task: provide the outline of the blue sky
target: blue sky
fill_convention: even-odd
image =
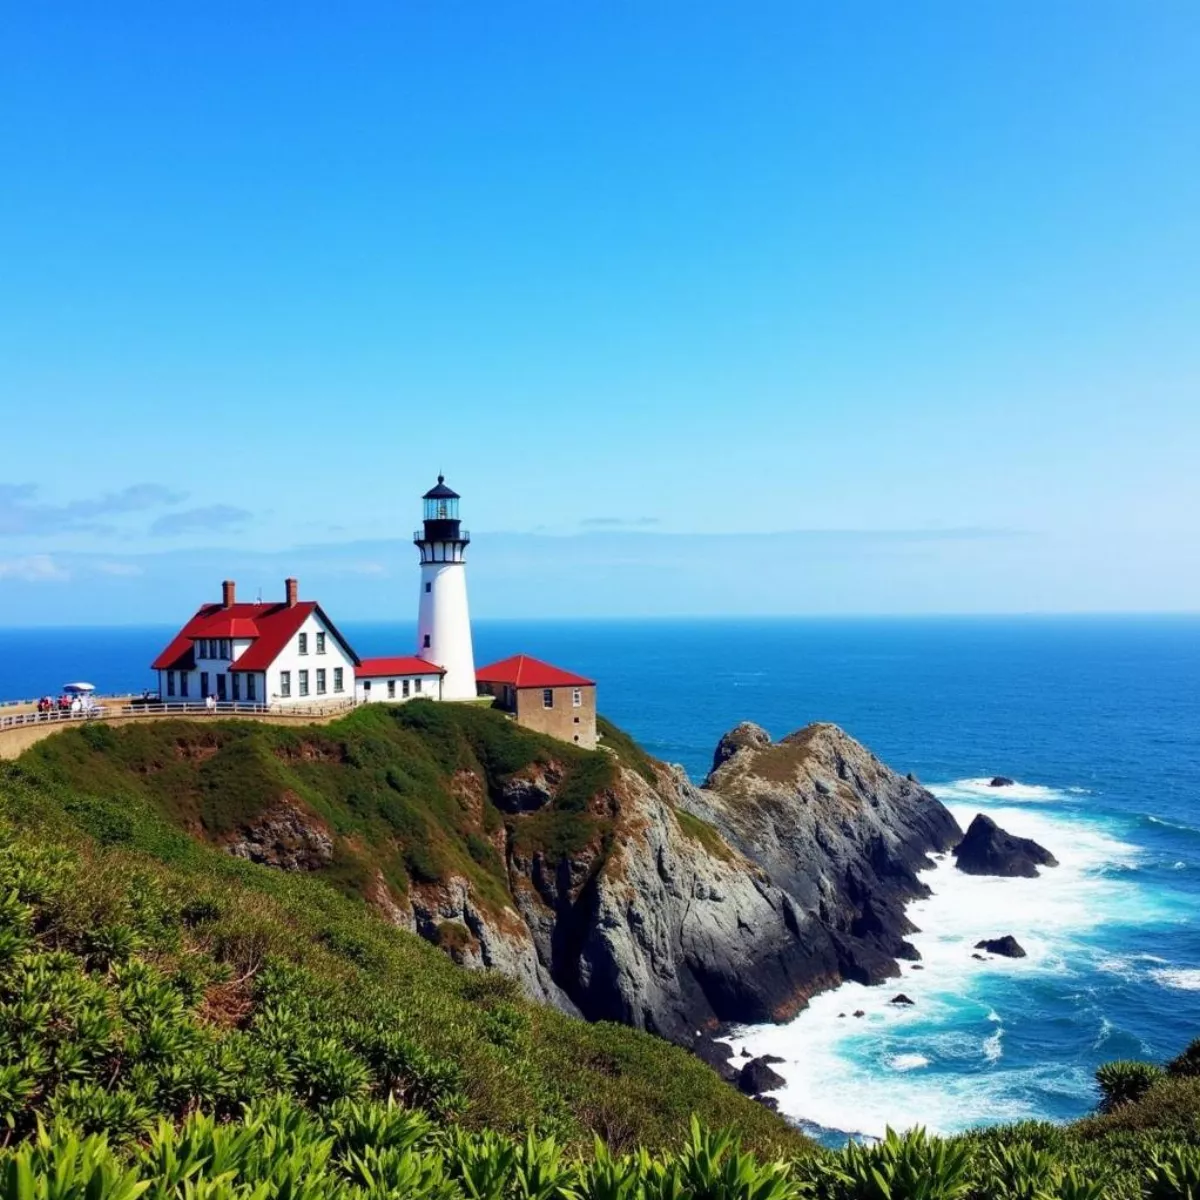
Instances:
[[[1196,610],[1200,586],[1200,8],[1193,3],[641,4],[129,4],[14,5],[0,53],[0,624],[170,620],[215,594],[223,574],[273,597],[287,572],[345,618],[412,615],[418,497],[441,468],[462,494],[472,545],[472,605],[481,616]]]

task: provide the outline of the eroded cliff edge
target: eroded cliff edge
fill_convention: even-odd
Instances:
[[[591,798],[590,807],[608,821],[603,835],[555,859],[543,851],[523,853],[519,838],[509,838],[505,859],[514,910],[499,923],[471,905],[469,894],[436,889],[435,918],[462,923],[473,937],[455,952],[469,964],[490,965],[517,975],[532,994],[593,1019],[621,1021],[684,1042],[722,1022],[788,1020],[815,994],[848,979],[871,983],[899,974],[897,959],[915,957],[903,905],[928,891],[917,872],[963,837],[953,817],[930,792],[896,773],[833,724],[814,724],[774,744],[762,728],[744,723],[723,738],[704,786],[694,787],[680,768],[622,762],[614,782]],[[555,805],[554,785],[544,771],[513,781],[500,803],[530,814]],[[417,888],[414,925],[430,925],[428,890]]]

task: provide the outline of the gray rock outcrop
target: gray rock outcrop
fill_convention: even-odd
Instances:
[[[983,814],[977,814],[962,840],[953,850],[958,869],[968,874],[1010,877],[1038,877],[1038,866],[1058,866],[1057,859],[1046,849],[1032,839],[1017,837],[1000,828],[991,818]]]
[[[998,938],[981,940],[975,944],[975,949],[981,949],[995,955],[1012,958],[1026,957],[1026,951],[1012,935],[1004,935]]]

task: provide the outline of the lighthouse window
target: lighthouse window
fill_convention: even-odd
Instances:
[[[554,693],[552,688],[545,688],[542,693],[543,701],[543,708],[550,709],[554,707]]]
[[[572,697],[572,703],[573,707],[580,707],[582,704],[582,690],[577,688],[573,690]]]
[[[431,635],[425,633],[423,643],[424,648],[429,648],[431,644]]]
[[[431,587],[431,581],[426,581],[424,587],[425,593],[431,593],[432,588]]]

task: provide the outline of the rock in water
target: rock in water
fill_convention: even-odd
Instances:
[[[1038,877],[1037,866],[1058,866],[1057,861],[1050,852],[1031,839],[1017,837],[1004,831],[990,818],[982,814],[977,814],[963,839],[953,850],[958,868],[968,874],[1010,877]]]
[[[1011,778],[1004,776],[995,776],[990,781],[989,786],[995,788],[1013,786],[1015,781]]]
[[[912,1006],[916,1003],[904,993],[899,993],[888,1002],[894,1005],[905,1006]]]
[[[975,944],[975,949],[983,949],[990,953],[1011,958],[1026,957],[1026,952],[1012,935],[1005,935],[999,938],[982,940]]]
[[[786,1085],[786,1080],[771,1068],[767,1060],[767,1056],[752,1059],[743,1067],[738,1077],[738,1086],[744,1093],[752,1095],[777,1089]]]

